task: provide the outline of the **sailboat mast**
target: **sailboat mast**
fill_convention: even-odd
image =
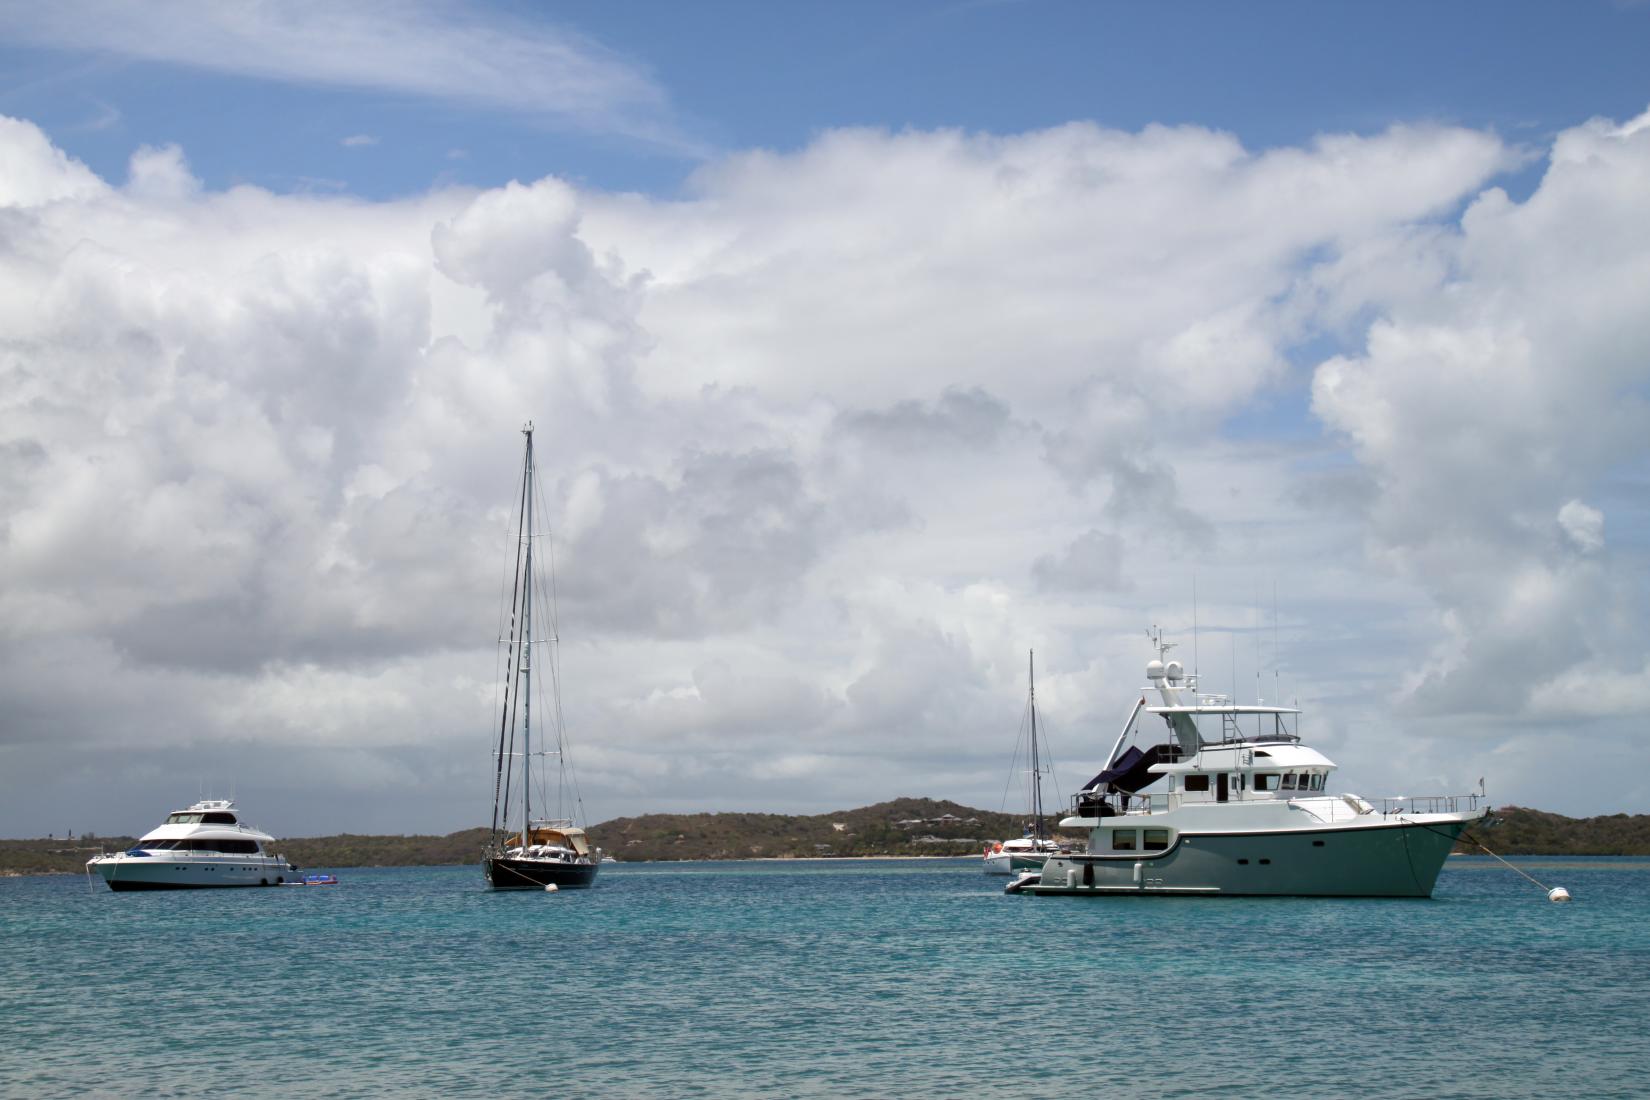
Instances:
[[[523,705],[523,756],[521,769],[523,781],[521,844],[524,848],[531,844],[530,826],[531,818],[530,804],[531,792],[530,763],[531,755],[532,645],[534,494],[533,426],[530,420],[523,429],[526,440],[526,472],[525,477],[526,507],[526,522],[522,535],[525,545],[525,564],[522,582],[524,608],[522,633],[521,694]]]
[[[505,690],[501,709],[492,826],[493,842],[498,842],[500,827],[508,829],[508,779],[512,777],[507,769],[508,753],[513,753],[513,709],[515,698],[514,674],[518,658],[519,640],[516,632],[521,593],[519,584],[513,582],[505,662]],[[521,500],[518,507],[518,542],[513,580],[519,582],[522,552],[520,533],[526,529],[527,476],[528,461],[524,458]],[[506,738],[507,730],[512,735],[507,751]]]
[[[1030,698],[1031,733],[1031,753],[1033,788],[1033,830],[1035,839],[1042,840],[1042,822],[1043,814],[1040,785],[1040,764],[1038,752],[1038,735],[1036,721],[1034,668],[1034,651],[1028,650],[1028,670]]]

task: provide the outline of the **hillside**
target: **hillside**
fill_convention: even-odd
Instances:
[[[740,813],[670,815],[658,814],[612,820],[590,829],[595,843],[621,860],[683,860],[708,859],[952,855],[971,854],[987,840],[1021,835],[1023,817],[973,809],[953,802],[906,798],[862,808],[811,816]]]
[[[1529,808],[1513,806],[1495,809],[1496,823],[1486,830],[1469,830],[1462,841],[1479,839],[1498,855],[1650,855],[1650,815],[1631,815],[1621,814],[1577,819]],[[1477,852],[1481,850],[1469,843],[1458,845],[1458,850]]]
[[[1021,817],[972,809],[954,802],[905,798],[856,809],[811,816],[747,813],[655,814],[611,820],[590,828],[593,842],[623,861],[767,858],[973,855],[984,841],[1020,835]],[[1492,850],[1502,855],[1650,855],[1650,815],[1614,815],[1577,819],[1520,806],[1496,810],[1497,824],[1477,833]],[[374,836],[353,834],[280,840],[278,850],[303,869],[348,867],[477,864],[488,830],[478,827],[445,835]],[[102,850],[117,851],[132,844],[134,837],[0,840],[0,875],[83,872],[86,859]],[[1477,853],[1470,831],[1457,850]]]
[[[661,814],[611,820],[589,829],[593,843],[622,860],[672,860],[876,856],[923,856],[971,854],[986,840],[1021,835],[1021,817],[975,810],[953,802],[924,799],[900,799],[868,807],[809,817],[750,813]],[[277,850],[301,868],[438,865],[478,863],[488,830],[476,828],[445,835],[372,836],[352,834],[279,840]],[[0,840],[0,874],[79,873],[90,855],[127,848],[134,837],[85,838],[74,840]]]

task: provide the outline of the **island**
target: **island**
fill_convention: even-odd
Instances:
[[[652,814],[614,819],[589,828],[593,843],[621,861],[631,861],[978,856],[986,843],[1022,835],[1024,817],[975,809],[954,802],[921,798],[902,798],[857,809],[807,816],[755,813]],[[1578,819],[1521,806],[1497,808],[1489,827],[1474,827],[1462,836],[1457,853],[1482,853],[1481,843],[1500,855],[1650,856],[1650,815],[1611,815]],[[444,835],[341,835],[282,839],[276,849],[301,868],[452,865],[478,863],[489,830],[476,827]],[[71,838],[0,840],[0,875],[79,873],[92,855],[127,848],[136,838],[86,835]],[[1056,839],[1080,845],[1087,838],[1056,833]]]

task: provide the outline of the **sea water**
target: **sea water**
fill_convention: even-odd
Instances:
[[[489,894],[478,867],[342,869],[338,886],[118,894],[74,875],[0,880],[0,1095],[111,1096],[1001,1097],[1157,1097],[1372,1094],[1383,1097],[1646,1096],[1650,1086],[1650,860],[1519,860],[1525,872],[1576,897],[1556,906],[1528,881],[1490,860],[1454,858],[1431,900],[1048,898],[1010,896],[972,860],[607,864],[594,890]]]

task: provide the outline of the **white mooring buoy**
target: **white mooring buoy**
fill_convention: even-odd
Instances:
[[[1558,886],[1551,889],[1548,893],[1548,900],[1555,903],[1571,901],[1571,896],[1565,888]]]
[[[545,892],[557,892],[558,888],[556,884],[550,883],[544,886]]]

